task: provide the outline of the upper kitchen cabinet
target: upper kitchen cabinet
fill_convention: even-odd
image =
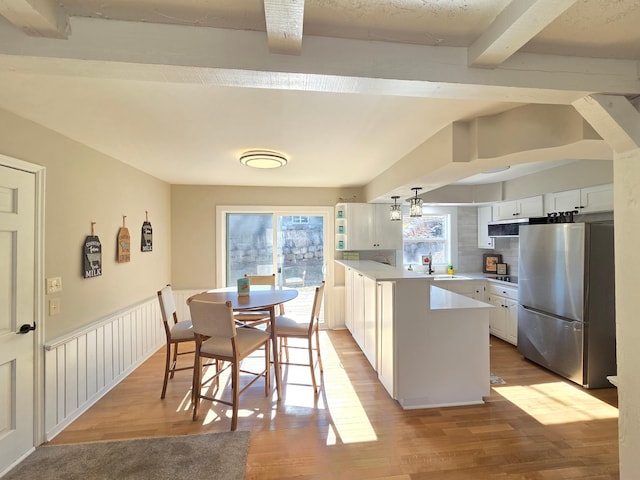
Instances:
[[[568,211],[578,210],[581,213],[592,213],[613,210],[613,184],[605,184],[573,190],[546,194],[544,199],[545,207],[545,213]]]
[[[402,250],[402,222],[389,220],[389,205],[383,204],[351,203],[345,203],[336,205],[336,249],[341,250]]]
[[[492,206],[488,205],[486,206],[478,207],[477,212],[477,225],[478,231],[477,236],[478,244],[478,248],[489,249],[495,249],[494,238],[488,236],[488,230],[487,226],[489,222],[493,220],[492,215]]]
[[[541,216],[543,215],[543,197],[540,195],[516,200],[501,202],[494,204],[492,212],[493,216],[493,220],[502,220],[518,218],[523,218]]]

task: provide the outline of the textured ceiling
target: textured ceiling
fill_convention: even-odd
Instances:
[[[518,5],[507,0],[450,1],[382,0],[43,0],[38,4],[29,0],[0,1],[0,5],[0,107],[40,124],[173,184],[320,186],[364,186],[450,123],[502,111],[530,102],[568,104],[572,99],[612,84],[619,94],[635,94],[640,46],[640,1],[521,0]],[[292,160],[285,168],[274,171],[250,171],[236,160],[240,152],[253,148],[272,148],[285,152]],[[582,86],[575,80],[592,73],[590,60],[607,75],[592,74],[594,85]],[[540,85],[519,68],[540,63]],[[522,166],[508,174],[527,173]]]

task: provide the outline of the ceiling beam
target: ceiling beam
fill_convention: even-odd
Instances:
[[[302,46],[304,7],[304,0],[264,0],[265,17],[269,51],[277,54],[300,55]]]
[[[510,3],[496,18],[490,26],[468,49],[468,64],[474,66],[493,67],[499,65],[515,53],[523,46],[576,2],[576,0],[519,0]]]
[[[623,153],[640,148],[640,114],[634,105],[624,96],[607,95],[595,94],[574,102],[574,106],[577,110],[593,128],[611,147],[618,154]]]
[[[60,39],[67,39],[70,31],[68,15],[66,13],[56,0],[0,0],[0,15],[4,16],[8,21],[21,30],[31,36],[55,38]]]
[[[518,53],[495,69],[468,67],[467,49],[462,47],[433,47],[417,45],[305,36],[305,47],[301,55],[265,55],[264,34],[260,32],[131,22],[74,17],[74,34],[65,42],[28,37],[5,23],[0,23],[0,71],[58,75],[78,75],[86,77],[240,87],[439,98],[476,99],[521,103],[571,104],[584,96],[601,92],[626,95],[639,94],[638,61],[571,57]]]

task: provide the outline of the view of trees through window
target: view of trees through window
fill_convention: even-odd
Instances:
[[[403,215],[403,263],[406,265],[410,264],[417,265],[421,264],[421,259],[422,255],[432,254],[433,265],[446,265],[449,261],[449,215],[443,215],[423,214],[423,217],[411,217],[408,215]]]

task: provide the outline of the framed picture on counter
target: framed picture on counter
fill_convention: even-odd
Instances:
[[[483,254],[483,273],[497,273],[497,264],[502,263],[502,255],[498,254]]]

